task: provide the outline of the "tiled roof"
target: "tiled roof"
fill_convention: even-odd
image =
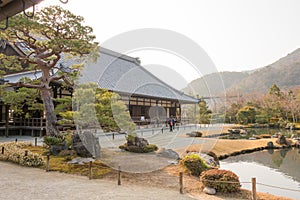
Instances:
[[[17,82],[22,78],[27,77],[31,79],[32,80],[39,79],[41,77],[42,73],[41,71],[28,71],[24,72],[18,73],[7,75],[3,77],[4,81],[7,81],[13,83]]]
[[[183,103],[197,103],[198,100],[179,91],[163,82],[141,66],[138,59],[123,55],[104,48],[100,48],[100,57],[96,63],[90,63],[85,66],[84,70],[80,79],[80,83],[89,82],[96,82],[100,88],[103,88],[120,93],[124,93],[129,95],[146,96],[151,97],[171,99],[175,99]]]

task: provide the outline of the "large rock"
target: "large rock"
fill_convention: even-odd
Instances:
[[[279,145],[284,145],[282,144],[287,145],[288,145],[288,143],[285,136],[284,135],[280,135],[276,141],[276,143],[281,144]]]
[[[79,156],[84,157],[91,157],[100,158],[100,147],[99,140],[98,138],[94,136],[94,134],[88,131],[86,131],[80,134],[74,134],[72,137],[72,149],[76,151]]]
[[[267,144],[268,149],[270,149],[274,148],[274,145],[272,141],[269,141]]]
[[[159,156],[173,159],[177,160],[181,158],[180,157],[178,153],[171,149],[168,149],[162,148],[158,150],[156,154],[158,155],[156,156]]]
[[[149,143],[146,139],[137,137],[135,137],[135,146],[142,148],[147,147],[145,146],[149,145]]]
[[[297,140],[295,144],[296,147],[300,148],[300,140]],[[299,153],[300,153],[300,152],[299,151]]]
[[[203,133],[199,131],[194,131],[190,133],[186,133],[187,136],[192,137],[202,137]]]
[[[72,160],[67,163],[70,164],[82,164],[89,163],[91,160],[93,163],[94,159],[90,158],[87,158],[77,157]]]
[[[135,138],[134,136],[134,140],[127,140],[127,146],[136,146],[142,149],[148,145],[149,145],[149,143],[146,139],[142,138],[136,136]]]
[[[196,137],[196,133],[194,132],[190,132],[192,133],[186,133],[187,136],[192,137]]]
[[[66,141],[65,141],[60,145],[51,145],[50,148],[50,154],[55,155],[55,156],[59,154],[61,151],[69,149],[68,148],[68,144],[67,146]]]
[[[215,159],[214,157],[204,153],[192,152],[190,152],[186,155],[194,154],[199,155],[200,158],[204,159],[207,164],[211,167],[217,167],[219,166],[219,162],[216,157]]]
[[[216,190],[214,188],[206,187],[203,189],[203,193],[204,192],[207,194],[211,195],[215,195],[216,194]]]

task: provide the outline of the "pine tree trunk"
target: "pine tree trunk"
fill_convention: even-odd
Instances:
[[[56,126],[57,120],[57,118],[54,112],[54,106],[50,91],[49,89],[41,89],[41,95],[43,102],[44,106],[44,110],[46,119],[46,134],[49,135],[53,136],[58,135],[59,132]]]
[[[43,101],[44,109],[46,120],[46,134],[49,136],[56,136],[60,133],[59,132],[56,126],[57,122],[57,118],[54,112],[54,104],[52,98],[51,92],[50,81],[50,69],[47,67],[43,67],[41,66],[42,73],[41,84],[43,86],[40,90],[41,94],[41,97]]]

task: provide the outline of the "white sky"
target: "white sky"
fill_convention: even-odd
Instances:
[[[40,7],[46,3],[59,5],[71,11],[76,14],[84,17],[87,25],[93,27],[95,35],[100,44],[113,37],[124,32],[142,28],[159,28],[166,29],[177,32],[184,35],[194,41],[201,46],[211,59],[219,71],[238,71],[249,70],[265,66],[274,62],[284,56],[300,47],[300,0],[294,0],[184,0],[152,0],[148,1],[144,0],[108,0],[104,1],[92,0],[69,0],[68,4],[63,4],[58,0],[45,0]],[[142,65],[155,64],[161,64],[171,66],[176,68],[177,59],[170,59],[170,63],[166,63],[166,57],[159,55],[154,56],[157,52],[148,52],[142,51],[131,54],[135,57],[140,57]],[[174,70],[181,74],[185,71],[191,71],[183,76],[188,82],[200,76],[192,70]],[[181,62],[181,69],[183,65]]]

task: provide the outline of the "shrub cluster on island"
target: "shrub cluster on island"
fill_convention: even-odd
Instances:
[[[134,135],[129,134],[126,138],[126,143],[122,145],[119,146],[120,149],[130,152],[139,153],[148,153],[153,152],[158,150],[158,147],[154,144],[149,144],[149,143],[146,139],[138,137]]]

